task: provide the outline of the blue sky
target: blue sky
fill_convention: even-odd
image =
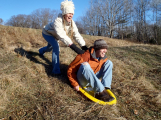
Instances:
[[[56,10],[60,10],[60,3],[65,0],[0,0],[0,19],[1,17],[4,21],[5,22],[11,18],[11,16],[21,14],[29,15],[30,14],[35,10],[41,8],[50,8]],[[75,13],[73,17],[73,20],[76,20],[80,17],[78,16],[83,16],[83,15],[88,8],[89,6],[89,1],[91,0],[71,0],[74,2],[75,8]]]

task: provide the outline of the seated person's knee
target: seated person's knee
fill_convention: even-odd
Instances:
[[[88,62],[83,62],[82,65],[88,65]]]
[[[84,62],[80,65],[85,69],[89,69],[90,66],[88,62]]]

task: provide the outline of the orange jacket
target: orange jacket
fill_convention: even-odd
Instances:
[[[102,66],[107,60],[107,56],[105,54],[105,57],[100,59],[101,60],[96,59],[96,57],[95,53],[94,48],[91,48],[88,50],[83,54],[78,54],[74,60],[73,60],[69,66],[67,71],[67,75],[69,79],[72,86],[75,87],[79,85],[77,81],[77,71],[78,71],[81,64],[81,63],[86,62],[88,62],[92,69],[93,69],[94,73],[96,73],[100,70]]]

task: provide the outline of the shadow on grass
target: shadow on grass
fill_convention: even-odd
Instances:
[[[51,61],[46,58],[45,57],[40,55],[39,53],[31,51],[27,51],[21,47],[22,48],[15,48],[14,51],[18,54],[22,56],[24,56],[31,61],[35,63],[37,63],[43,65],[45,67],[45,71],[49,77],[51,77],[49,76],[54,77],[59,79],[63,82],[69,85],[70,87],[71,85],[69,79],[68,81],[67,73],[68,65],[64,64],[61,64],[60,62],[61,75],[57,76],[58,75],[54,75],[51,73],[52,69],[52,65]],[[46,64],[42,62],[41,62],[37,59],[34,57],[38,56],[46,62]]]

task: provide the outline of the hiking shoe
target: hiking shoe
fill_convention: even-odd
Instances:
[[[105,88],[102,92],[96,93],[95,97],[100,100],[107,102],[109,102],[115,99],[107,93],[106,89]]]

